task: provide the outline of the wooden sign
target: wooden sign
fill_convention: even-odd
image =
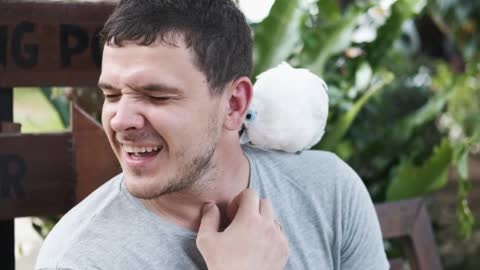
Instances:
[[[49,134],[0,134],[0,220],[8,220],[16,217],[54,215],[64,213],[102,184],[120,172],[120,167],[112,151],[100,125],[79,108],[75,106],[72,111],[72,132]]]
[[[96,85],[100,71],[102,50],[100,46],[98,34],[114,7],[114,2],[89,2],[37,1],[10,1],[0,1],[0,87],[5,86],[85,86]]]
[[[52,215],[62,213],[73,205],[74,181],[71,142],[71,135],[67,133],[57,133],[59,134],[36,135],[22,135],[18,134],[0,135],[0,219],[8,219],[21,216],[36,216]]]

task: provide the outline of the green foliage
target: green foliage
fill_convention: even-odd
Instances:
[[[312,20],[313,27],[306,29],[304,38],[305,46],[301,55],[302,65],[306,65],[311,70],[319,74],[323,74],[326,62],[333,56],[341,53],[351,45],[351,37],[357,21],[360,16],[371,6],[363,4],[361,5],[353,5],[342,15],[334,16],[334,19],[328,20],[319,19],[322,17]],[[323,12],[318,14],[325,14],[329,7],[331,7],[322,1],[318,1],[317,4],[319,11],[323,10]],[[333,14],[337,11],[335,8]],[[331,18],[333,15],[327,16]]]
[[[468,165],[469,147],[468,143],[458,145],[456,149],[455,154],[456,165],[459,177],[458,203],[457,212],[458,231],[460,235],[464,238],[469,238],[471,235],[474,222],[475,221],[472,213],[471,213],[467,198],[469,190],[472,188],[468,179]],[[479,136],[476,140],[480,140]]]
[[[405,21],[412,18],[412,16],[419,13],[423,8],[425,4],[425,1],[406,0],[399,0],[391,7],[391,14],[384,25],[378,29],[378,34],[379,38],[367,45],[368,57],[367,55],[368,60],[372,65],[377,66],[382,62],[382,60],[402,33],[402,26]]]
[[[434,151],[433,155],[421,165],[417,166],[411,162],[413,160],[404,160],[392,171],[393,177],[391,183],[387,190],[387,200],[398,200],[408,198],[421,196],[429,192],[442,187],[446,184],[448,176],[448,169],[453,157],[453,150],[448,140],[444,140]]]
[[[55,110],[58,114],[62,122],[64,128],[69,126],[70,122],[70,102],[67,98],[62,92],[64,92],[60,89],[54,89],[47,87],[42,87],[44,88],[40,88],[40,90],[44,96],[48,99]]]
[[[46,217],[42,218],[33,218],[32,221],[32,226],[37,233],[44,239],[47,237],[48,233],[52,230],[55,225],[60,219],[62,217]]]
[[[330,125],[323,139],[320,144],[316,146],[317,149],[330,150],[332,151],[336,149],[336,147],[341,141],[351,126],[356,117],[362,108],[365,104],[374,94],[383,89],[385,85],[393,81],[394,77],[391,73],[385,73],[382,77],[372,84],[370,88],[361,96],[347,112],[341,115],[337,121]]]
[[[51,104],[50,99],[46,98],[38,88],[15,88],[14,95],[14,121],[22,124],[22,132],[27,133],[33,133],[56,132],[63,131],[64,127],[61,119],[58,113]]]
[[[270,16],[255,27],[255,33],[254,38],[255,42],[254,51],[255,69],[254,74],[257,74],[264,70],[277,65],[286,59],[300,40],[300,26],[302,17],[304,13],[300,6],[301,0],[276,0],[273,6]]]

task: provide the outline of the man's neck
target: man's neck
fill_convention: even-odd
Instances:
[[[215,170],[204,179],[198,181],[199,185],[191,189],[162,196],[153,200],[142,200],[142,203],[150,210],[157,215],[179,226],[197,232],[199,227],[201,218],[201,210],[204,204],[208,202],[212,202],[217,204],[221,212],[222,226],[225,226],[228,222],[225,214],[228,203],[243,190],[247,188],[249,180],[250,170],[249,162],[239,145],[236,147],[230,147],[227,149],[218,148],[214,156]]]

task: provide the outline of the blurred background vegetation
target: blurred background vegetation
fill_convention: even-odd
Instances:
[[[480,214],[480,199],[475,205],[475,198],[480,198],[480,52],[480,1],[462,0],[275,0],[267,18],[257,22],[251,22],[255,37],[255,75],[286,60],[295,67],[306,67],[324,78],[329,86],[330,108],[329,120],[324,138],[315,148],[335,152],[352,166],[364,180],[375,203],[421,196],[427,199],[445,269],[480,269],[480,230],[474,221]],[[86,88],[64,89],[44,88],[28,92],[39,94],[54,110],[56,127],[68,127],[68,102],[72,100],[80,104],[90,113],[98,118],[102,101],[98,91]],[[34,226],[44,236],[55,220],[35,220]],[[16,102],[29,102],[38,98],[21,91],[15,91]],[[33,120],[23,117],[24,133],[39,128]],[[21,110],[17,115],[22,118]]]
[[[314,148],[335,152],[349,163],[364,180],[375,202],[397,200],[421,196],[425,197],[429,205],[445,269],[480,269],[480,235],[474,221],[479,208],[469,208],[475,197],[474,180],[480,184],[478,155],[480,151],[480,34],[480,1],[430,0],[331,0],[309,1],[276,0],[268,17],[261,22],[252,25],[255,31],[255,74],[286,60],[295,66],[308,68],[324,78],[329,86],[330,114],[324,139]]]

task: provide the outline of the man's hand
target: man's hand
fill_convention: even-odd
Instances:
[[[219,232],[220,218],[220,212],[217,206],[212,203],[206,204],[202,210],[203,215],[200,226],[197,239],[197,245],[206,263],[209,270],[236,270],[255,269],[270,270],[283,269],[288,259],[288,242],[279,225],[274,219],[273,209],[269,201],[264,199],[260,200],[256,192],[249,188],[238,195],[229,205],[229,216],[232,215],[233,219],[229,226],[222,232]]]

